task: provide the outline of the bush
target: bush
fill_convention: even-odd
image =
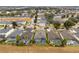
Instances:
[[[32,41],[31,39],[29,43],[31,44],[35,43],[35,40],[32,39]]]
[[[56,29],[59,29],[61,25],[59,22],[54,22],[53,24]]]
[[[24,46],[25,45],[23,41],[20,41],[19,44],[19,46]]]
[[[57,47],[62,47],[66,46],[68,38],[67,40],[66,37],[63,41],[62,39],[59,41],[52,42],[54,43],[50,45]]]
[[[60,47],[61,45],[61,41],[59,40],[60,41],[53,42],[53,45],[56,47]]]
[[[16,45],[19,45],[19,42],[21,39],[19,35],[17,35],[16,38]]]
[[[2,39],[1,41],[0,39],[0,44],[4,43],[6,40],[7,39]]]
[[[48,45],[50,43],[49,39],[47,39],[46,42]]]
[[[66,46],[67,41],[66,37],[64,40],[61,40],[61,44],[62,42],[61,46],[64,46],[62,47]]]
[[[5,41],[5,44],[14,45],[16,44],[16,40],[10,39],[9,39]]]
[[[24,35],[24,39],[27,40],[28,38],[28,36],[26,35]]]

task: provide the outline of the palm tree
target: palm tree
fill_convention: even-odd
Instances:
[[[74,18],[70,17],[72,18],[69,18],[66,22],[65,20],[64,27],[67,29],[65,30],[70,30],[68,29],[72,28],[72,26],[75,26],[78,22],[78,20]],[[66,45],[67,40],[65,38],[62,42],[62,46]],[[73,37],[75,38],[74,35]],[[77,39],[77,38],[76,37],[76,39]]]
[[[5,25],[4,28],[5,29],[9,26]]]
[[[38,17],[38,9],[34,10],[36,11],[34,15],[35,16],[34,23],[34,32],[32,38],[32,43],[34,43],[34,39],[36,31],[36,25]]]
[[[57,22],[54,22],[53,25],[56,30],[56,31],[59,35],[61,39],[64,39],[61,33],[59,33],[61,32],[57,30],[60,29],[61,23]]]
[[[47,32],[48,27],[47,26],[43,29],[45,29],[46,39],[46,43],[49,44],[50,42],[48,36],[48,30]]]
[[[57,30],[60,29],[61,24],[58,22],[53,24],[56,29],[56,31],[61,39],[63,39],[61,41],[61,45],[60,46],[64,47],[66,45],[67,41],[60,32],[60,31]]]
[[[34,21],[35,25],[36,25],[38,17],[38,10],[36,10],[35,15],[35,20]]]
[[[70,18],[66,21],[65,21],[64,26],[68,31],[71,27],[72,29],[72,26],[76,25],[78,22],[78,20],[74,18]]]
[[[29,43],[32,44],[36,43],[35,42],[35,39],[34,41],[36,31],[34,31],[31,39]]]
[[[15,29],[17,25],[17,24],[14,20],[12,23],[13,28]]]

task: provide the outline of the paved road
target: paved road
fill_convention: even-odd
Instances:
[[[55,30],[50,30],[52,31],[48,32],[48,36],[50,40],[59,40],[60,38],[58,34],[55,34],[57,33],[53,31]]]
[[[75,35],[79,37],[79,29],[73,29],[78,33],[75,33]]]
[[[68,32],[70,31],[64,30],[60,32],[62,33],[61,34],[66,38],[70,39],[74,39],[74,37]]]
[[[78,45],[79,42],[76,38],[75,39],[72,33],[71,33],[67,30],[62,30],[61,33],[63,36],[63,37],[68,38],[68,40],[76,42]]]
[[[27,35],[29,40],[30,38],[31,40],[31,38],[33,34],[33,32],[30,32],[34,29],[29,28],[24,32],[23,33],[21,36],[24,37],[24,35]]]

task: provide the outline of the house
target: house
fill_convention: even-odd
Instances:
[[[22,36],[23,30],[17,29],[15,29],[14,32],[13,32],[9,35],[5,38],[7,38],[12,40],[16,40],[16,37],[17,35]]]
[[[44,17],[38,17],[37,21],[37,25],[41,26],[45,26],[47,22],[47,19]],[[32,24],[34,24],[34,20],[36,19],[33,18]]]
[[[25,35],[26,35],[29,41],[30,40],[31,40],[33,34],[32,30],[34,29],[31,28],[26,28],[28,29],[24,32],[23,32],[22,36],[23,40]]]
[[[10,28],[5,28],[7,29],[2,28],[1,30],[0,28],[0,38],[5,38],[6,33],[12,29]]]
[[[40,44],[45,44],[46,42],[46,35],[44,30],[38,30],[35,35],[34,40],[35,38],[35,42],[37,45],[40,41],[42,43]]]

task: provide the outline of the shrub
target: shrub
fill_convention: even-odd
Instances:
[[[65,47],[67,43],[68,38],[67,40],[65,37],[62,41],[62,39],[59,41],[53,42],[53,45],[56,47]]]
[[[24,39],[27,40],[28,38],[28,36],[26,35],[24,35]]]
[[[10,39],[9,39],[5,41],[5,44],[14,45],[16,44],[16,40]]]
[[[53,24],[56,29],[59,29],[61,25],[59,22],[54,22]]]
[[[61,44],[62,42],[61,46],[64,46],[62,47],[66,46],[67,41],[66,37],[64,40],[61,40]]]
[[[24,46],[25,45],[23,41],[20,41],[19,44],[19,46]]]
[[[56,41],[56,42],[52,44],[56,47],[60,47],[61,45],[61,41]]]
[[[4,43],[6,40],[7,39],[2,39],[1,41],[0,39],[0,44]]]
[[[46,38],[46,43],[49,44],[51,42],[47,39]]]
[[[19,35],[17,35],[16,38],[16,45],[19,45],[19,42],[21,39]]]

